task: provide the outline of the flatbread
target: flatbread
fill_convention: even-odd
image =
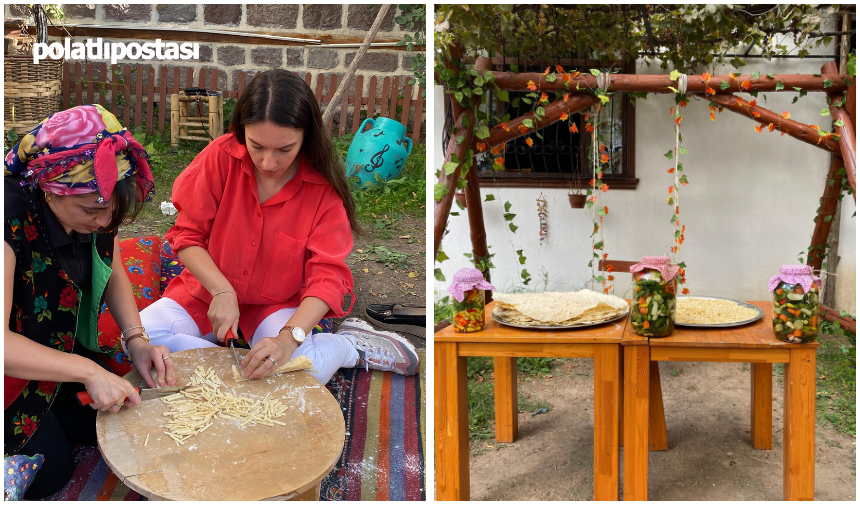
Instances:
[[[513,324],[525,326],[572,326],[602,322],[624,314],[628,309],[627,301],[612,295],[606,295],[588,290],[582,290],[578,292],[553,292],[514,294],[506,293],[495,293],[496,307],[493,314],[503,321]]]

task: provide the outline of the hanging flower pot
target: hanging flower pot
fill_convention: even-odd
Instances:
[[[569,201],[571,208],[584,208],[586,204],[586,194],[579,194],[569,193],[568,195]]]
[[[458,204],[463,207],[465,208],[466,206],[466,196],[464,192],[462,191],[459,191],[455,192],[455,198]]]

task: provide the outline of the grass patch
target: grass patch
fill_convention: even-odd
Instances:
[[[819,419],[825,421],[834,427],[839,432],[850,435],[856,435],[856,349],[851,339],[844,336],[826,335],[818,338],[820,345],[817,355],[816,409]]]

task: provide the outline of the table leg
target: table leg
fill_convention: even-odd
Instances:
[[[650,439],[650,451],[662,451],[668,449],[668,445],[666,428],[659,369],[659,362],[653,361],[649,364],[650,370],[650,383],[649,387],[650,401],[649,415]]]
[[[619,455],[618,436],[618,388],[619,344],[594,344],[594,500],[618,501],[618,459]]]
[[[815,423],[816,355],[816,349],[792,348],[790,352],[790,362],[784,365],[784,461],[783,465],[784,475],[784,500],[812,500],[814,493]]]
[[[502,443],[513,443],[517,437],[518,431],[517,363],[517,358],[494,357],[494,388],[496,431],[496,441]]]
[[[469,500],[470,495],[469,476],[468,432],[468,403],[466,365],[466,358],[457,355],[457,344],[435,342],[434,347],[435,421],[436,500]]]
[[[647,501],[648,474],[649,410],[649,400],[650,348],[646,346],[624,346],[623,350],[624,354],[624,401],[625,427],[624,468],[624,500]]]
[[[624,356],[623,348],[619,353],[619,420],[619,447],[623,447],[624,433]]]
[[[772,373],[773,367],[772,363],[751,363],[751,442],[754,449],[768,450],[772,449]]]

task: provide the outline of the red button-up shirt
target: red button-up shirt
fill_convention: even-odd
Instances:
[[[325,317],[341,317],[351,310],[353,302],[345,312],[342,308],[345,294],[352,294],[353,275],[344,262],[353,245],[351,230],[342,199],[325,179],[302,158],[297,174],[275,195],[260,205],[254,166],[246,147],[239,144],[233,134],[225,134],[207,146],[177,178],[173,187],[172,200],[179,212],[176,223],[165,236],[175,252],[190,246],[199,246],[207,250],[218,267],[237,293],[242,333],[249,338],[266,317],[280,309],[297,307],[304,298],[310,296],[322,299],[332,309]],[[213,327],[206,314],[213,297],[186,268],[166,289],[164,296],[177,301],[194,319],[203,334],[211,332]]]

